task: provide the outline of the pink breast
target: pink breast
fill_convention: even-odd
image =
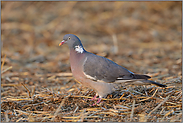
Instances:
[[[85,76],[83,73],[83,66],[82,68],[83,64],[85,57],[86,59],[85,54],[76,53],[74,50],[71,50],[70,53],[70,60],[71,70],[73,74],[73,75],[75,78],[76,79],[82,83],[83,80],[84,82],[83,78],[84,80]]]

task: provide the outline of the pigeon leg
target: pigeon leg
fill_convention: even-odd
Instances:
[[[92,101],[96,99],[97,99],[98,94],[96,94],[93,98],[89,99],[85,99],[83,100],[88,100]]]
[[[100,103],[102,98],[99,98],[97,102],[89,106],[93,106]]]
[[[98,96],[97,93],[92,99],[89,99],[92,101],[98,98],[96,97]]]
[[[102,98],[99,98],[97,102],[95,103],[98,104],[100,103]]]

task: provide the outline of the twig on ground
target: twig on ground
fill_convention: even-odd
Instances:
[[[133,101],[131,113],[130,117],[130,121],[134,120],[133,119],[134,110],[135,104],[135,98]]]
[[[168,95],[161,103],[150,112],[147,116],[149,116],[155,111],[162,105],[169,99],[170,95]]]
[[[52,121],[54,121],[55,118],[58,114],[61,109],[61,108],[65,102],[66,98],[67,98],[71,95],[69,95],[65,98],[64,98],[60,104],[60,106],[59,106],[54,114],[54,115],[51,120]]]
[[[25,83],[21,83],[26,90],[27,90],[29,97],[30,98],[31,98],[31,94],[29,90],[24,84]]]

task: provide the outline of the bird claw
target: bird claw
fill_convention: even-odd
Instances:
[[[102,104],[101,99],[100,97],[97,102],[89,106],[95,106],[95,105],[100,103],[101,102]]]
[[[92,101],[96,99],[97,99],[97,95],[96,95],[91,99],[90,100]]]
[[[89,106],[95,106],[97,104],[95,103],[92,104],[92,105]]]
[[[83,100],[88,100],[92,101],[96,99],[97,99],[97,95],[96,94],[93,98],[89,99],[85,99]]]
[[[101,98],[99,97],[96,103],[95,103],[89,106],[95,106],[95,105],[100,103],[101,102]],[[91,101],[96,100],[98,95],[96,94],[93,98],[89,99],[83,99],[86,100],[90,100]]]

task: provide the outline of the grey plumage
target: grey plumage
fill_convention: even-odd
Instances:
[[[84,63],[84,70],[83,70],[85,74],[90,76],[94,78],[95,81],[100,80],[104,81],[105,82],[115,82],[116,80],[120,80],[137,79],[147,79],[152,78],[146,75],[139,75],[135,74],[132,72],[123,67],[108,59],[104,57],[100,56],[98,56],[94,54],[87,52],[87,58],[85,62]]]
[[[151,76],[135,74],[132,72],[123,67],[108,59],[104,57],[95,55],[95,54],[88,52],[84,49],[82,44],[79,38],[76,36],[72,34],[68,34],[64,36],[63,40],[59,45],[66,43],[68,44],[70,51],[70,57],[71,69],[74,77],[84,85],[89,87],[93,89],[97,92],[95,97],[92,100],[96,99],[97,95],[99,98],[97,102],[98,104],[101,100],[101,98],[106,96],[114,91],[116,91],[120,86],[132,84],[138,85],[139,84],[143,85],[148,84],[154,84],[161,87],[165,87],[167,86],[147,79],[151,78]]]

